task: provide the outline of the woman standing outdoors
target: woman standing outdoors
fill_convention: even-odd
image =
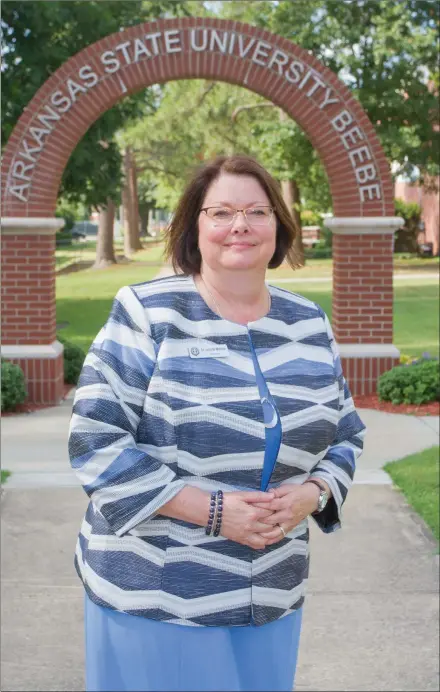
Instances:
[[[295,229],[276,182],[255,160],[244,156],[220,157],[198,171],[183,194],[167,234],[167,253],[179,275],[122,288],[117,294],[108,320],[87,355],[75,398],[69,444],[72,465],[91,500],[78,539],[75,564],[86,591],[85,607],[87,690],[291,690],[294,679],[308,566],[308,516],[312,516],[325,533],[339,528],[341,511],[361,449],[364,431],[342,373],[339,356],[328,319],[319,306],[296,294],[265,284],[265,272],[287,260],[292,266]]]

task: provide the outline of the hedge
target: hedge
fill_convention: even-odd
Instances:
[[[1,361],[1,411],[9,411],[14,409],[25,401],[27,393],[24,374],[20,366],[3,359]]]
[[[57,339],[64,345],[64,379],[65,383],[76,385],[86,356],[85,352],[78,346],[69,341],[63,337],[57,334]]]
[[[383,401],[390,401],[394,404],[412,404],[419,405],[440,400],[440,362],[436,359],[423,358],[411,363],[399,365],[381,375],[378,380],[378,389],[379,399]]]

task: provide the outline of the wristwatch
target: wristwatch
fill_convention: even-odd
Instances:
[[[318,506],[316,510],[312,512],[312,516],[321,513],[325,508],[328,502],[329,498],[328,494],[324,486],[318,480],[314,478],[310,478],[305,481],[305,483],[312,483],[316,485],[320,490],[320,494],[318,500]]]

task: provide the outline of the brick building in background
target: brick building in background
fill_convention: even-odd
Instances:
[[[416,183],[411,183],[401,180],[397,180],[395,184],[395,197],[403,200],[406,202],[416,202],[421,208],[422,212],[421,217],[424,224],[424,230],[419,233],[418,243],[433,243],[433,254],[437,256],[439,254],[440,216],[440,209],[439,211],[440,199],[439,191],[440,185],[440,177],[433,181],[436,191],[428,191]]]

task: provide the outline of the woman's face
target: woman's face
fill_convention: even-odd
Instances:
[[[276,219],[274,213],[270,219],[264,219],[262,215],[255,215],[258,222],[246,219],[243,213],[238,213],[232,223],[222,225],[222,212],[215,212],[216,218],[210,218],[205,212],[201,212],[199,218],[199,247],[203,263],[214,269],[244,270],[259,269],[265,270],[275,251],[276,245]],[[270,201],[257,179],[252,176],[238,175],[224,173],[212,183],[203,201],[202,208],[213,207],[233,210],[242,209],[248,210],[257,206],[271,207]]]

